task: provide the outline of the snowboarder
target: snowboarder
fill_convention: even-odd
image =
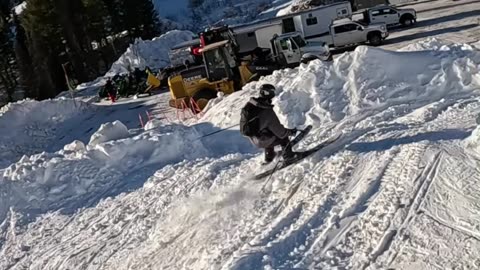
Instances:
[[[257,98],[251,98],[242,110],[240,124],[240,130],[243,135],[249,138],[254,145],[265,150],[265,164],[272,162],[275,157],[274,147],[278,145],[282,146],[283,158],[285,160],[289,160],[296,157],[296,153],[293,152],[289,136],[293,136],[297,133],[297,129],[287,129],[281,124],[273,109],[272,100],[275,96],[275,87],[270,84],[263,84],[260,89],[260,96]]]
[[[112,78],[108,78],[106,83],[104,87],[110,98],[113,104],[114,102],[115,104],[116,96],[116,90],[111,79]]]

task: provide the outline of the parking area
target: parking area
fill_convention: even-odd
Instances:
[[[393,49],[397,49],[416,41],[430,37],[434,37],[442,40],[451,42],[474,43],[480,39],[480,0],[463,0],[459,1],[445,0],[430,1],[418,2],[409,5],[405,5],[400,8],[414,8],[417,12],[417,24],[410,28],[404,28],[392,29],[389,37],[385,43],[384,48]]]
[[[385,49],[396,50],[411,44],[430,37],[449,43],[461,43],[472,44],[480,41],[480,0],[460,0],[456,1],[450,0],[426,0],[424,1],[415,1],[407,4],[397,5],[398,8],[412,8],[416,10],[417,14],[417,23],[409,28],[399,27],[394,27],[389,30],[389,36],[380,47]],[[353,48],[334,50],[334,54],[340,54]],[[362,14],[356,14],[352,19],[357,20],[362,18]]]

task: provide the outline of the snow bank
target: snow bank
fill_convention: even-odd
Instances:
[[[124,181],[131,181],[131,177],[140,177],[144,168],[153,165],[158,169],[168,164],[175,164],[184,160],[194,160],[198,158],[222,156],[229,153],[247,153],[255,150],[247,140],[242,138],[237,131],[223,131],[221,136],[204,136],[218,130],[210,124],[201,124],[190,127],[179,125],[164,125],[158,126],[137,136],[131,137],[126,127],[120,121],[102,125],[92,136],[88,146],[79,141],[75,141],[67,145],[61,150],[54,153],[42,153],[30,156],[25,156],[19,161],[7,167],[0,177],[0,220],[4,220],[11,206],[20,214],[29,214],[33,216],[37,213],[43,213],[56,210],[61,208],[65,211],[74,211],[78,205],[109,192],[118,186],[127,185]]]
[[[102,143],[110,141],[122,139],[127,137],[130,135],[127,128],[124,124],[119,121],[114,121],[116,122],[102,124],[98,131],[93,134],[87,146],[93,148]]]
[[[410,44],[398,50],[399,51],[423,51],[427,50],[442,51],[449,51],[453,52],[458,51],[463,51],[474,50],[479,49],[476,47],[476,43],[470,44],[448,44],[443,41],[436,38],[430,38],[419,42]]]
[[[0,140],[0,168],[7,166],[16,161],[24,155],[31,155],[45,150],[61,136],[63,136],[62,132],[59,128],[59,125],[78,116],[92,109],[88,104],[82,102],[65,99],[57,99],[53,100],[37,101],[26,100],[8,104],[0,109]]]
[[[480,154],[480,126],[478,126],[472,131],[471,135],[464,140],[464,144],[467,149],[472,151],[472,152]]]
[[[184,31],[174,30],[162,35],[159,37],[152,40],[145,41],[140,39],[135,40],[135,43],[131,45],[123,55],[112,65],[111,69],[107,72],[106,76],[113,76],[116,74],[126,73],[136,68],[144,69],[146,66],[154,70],[162,68],[170,64],[168,53],[171,47],[183,42],[188,41],[193,39],[194,35],[191,31]]]
[[[410,46],[399,52],[394,52],[372,47],[360,46],[353,52],[343,54],[331,63],[315,61],[295,69],[276,70],[272,75],[261,79],[259,83],[252,83],[245,86],[243,91],[232,94],[206,113],[202,120],[223,127],[238,123],[241,108],[251,96],[257,96],[257,87],[263,83],[273,83],[277,88],[277,97],[274,101],[276,111],[284,124],[291,127],[309,124],[319,127],[330,122],[338,122],[349,116],[368,113],[387,108],[394,105],[403,104],[417,106],[451,96],[469,96],[472,92],[480,89],[480,53],[467,45],[451,45],[439,44],[436,40],[424,42]]]
[[[42,153],[28,157],[24,156],[21,160],[5,169],[4,174],[0,178],[0,220],[4,219],[9,208],[13,207],[18,211],[23,213],[40,212],[57,209],[68,204],[83,201],[82,196],[90,196],[108,191],[108,188],[118,185],[124,180],[128,180],[125,176],[129,173],[153,164],[163,165],[178,162],[186,158],[193,159],[198,156],[204,156],[208,153],[199,141],[193,140],[200,135],[191,129],[186,127],[177,126],[157,132],[150,132],[131,138],[115,141],[114,138],[124,137],[129,135],[124,125],[119,122],[104,125],[93,135],[90,143],[87,148],[80,142],[76,141],[64,147],[64,149],[54,153]]]
[[[478,41],[476,42],[471,44],[471,46],[472,46],[478,50],[480,50],[480,41]]]

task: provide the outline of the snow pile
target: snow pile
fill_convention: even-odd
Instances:
[[[477,126],[472,132],[470,136],[469,137],[465,139],[464,143],[466,148],[470,150],[472,150],[472,152],[480,154],[480,126]]]
[[[163,125],[163,122],[161,120],[155,119],[153,119],[149,121],[145,124],[144,129],[145,130],[147,131],[150,130],[158,128]]]
[[[116,122],[102,124],[98,131],[93,134],[87,146],[93,149],[93,148],[102,143],[115,140],[126,138],[130,135],[127,128],[124,124],[119,121],[114,121]]]
[[[130,45],[126,52],[112,65],[111,69],[107,72],[106,76],[113,76],[116,74],[123,74],[132,71],[136,68],[144,69],[148,67],[153,70],[159,69],[169,65],[170,61],[168,55],[170,48],[180,43],[194,39],[194,34],[189,31],[172,30],[152,40],[145,41],[140,39],[136,39],[134,44]]]
[[[43,213],[61,208],[65,211],[72,211],[76,208],[78,203],[93,200],[97,197],[128,184],[123,181],[132,181],[128,175],[142,175],[141,170],[152,165],[157,169],[169,164],[175,164],[184,160],[193,160],[203,157],[209,157],[222,156],[229,153],[247,153],[254,150],[249,141],[241,137],[238,131],[224,131],[220,137],[208,136],[213,132],[219,130],[210,124],[201,124],[189,127],[180,125],[163,125],[154,127],[136,136],[132,137],[123,123],[117,122],[103,124],[91,137],[88,146],[79,141],[74,141],[55,153],[42,153],[30,156],[25,156],[19,161],[6,168],[0,178],[0,221],[5,218],[10,207],[23,215],[27,214],[33,217],[38,213]]]
[[[136,68],[140,68],[142,70],[148,67],[154,71],[162,68],[170,64],[169,54],[170,48],[183,42],[191,40],[194,38],[194,34],[189,31],[185,31],[173,30],[151,40],[146,40],[136,39],[134,43],[129,46],[126,51],[117,61],[113,63],[111,68],[105,75],[90,82],[80,84],[76,87],[76,91],[72,94],[77,98],[81,98],[85,102],[89,103],[99,101],[98,94],[99,88],[104,86],[107,80],[107,77],[112,77],[118,74],[124,74],[132,71]],[[64,91],[56,97],[61,97],[70,98],[72,93],[69,91]]]
[[[471,46],[472,46],[478,50],[480,50],[480,41],[478,41],[476,42],[471,44]]]
[[[276,15],[277,17],[286,15],[302,11],[311,8],[311,5],[309,1],[303,0],[294,0],[290,2],[289,5],[279,10]]]
[[[64,136],[59,129],[60,125],[77,117],[93,109],[87,104],[82,102],[65,99],[56,99],[54,100],[36,101],[26,100],[8,104],[0,109],[0,140],[0,168],[7,166],[14,162],[24,155],[28,155],[38,153],[46,149],[57,140],[59,136]]]
[[[184,159],[192,159],[203,156],[208,156],[209,152],[204,148],[201,141],[195,140],[201,135],[191,128],[180,126],[170,126],[158,131],[147,132],[137,136],[120,140],[115,139],[129,136],[128,132],[122,122],[116,122],[103,125],[92,137],[87,147],[77,140],[54,153],[43,153],[24,158],[8,167],[0,177],[0,220],[4,219],[10,207],[14,207],[18,211],[25,214],[40,213],[65,207],[64,211],[74,206],[76,201],[85,201],[85,197],[91,197],[108,191],[108,189],[122,184],[123,180],[130,180],[126,176],[130,173],[153,164],[160,167],[170,163],[177,163]]]
[[[433,51],[453,51],[451,52],[459,51],[478,50],[475,43],[471,44],[447,44],[443,41],[436,38],[430,38],[421,42],[413,43],[408,45],[402,48],[397,51],[424,51],[428,50]]]
[[[219,126],[225,127],[238,122],[240,109],[249,98],[256,95],[258,85],[262,83],[273,83],[277,88],[277,97],[274,101],[277,112],[283,123],[290,127],[310,124],[319,127],[327,123],[338,122],[348,116],[359,115],[385,109],[391,106],[401,104],[413,104],[417,106],[451,96],[469,96],[474,91],[480,89],[480,53],[467,45],[452,45],[432,46],[432,40],[409,48],[401,52],[394,52],[372,47],[360,46],[353,52],[343,54],[331,63],[315,61],[295,69],[280,70],[256,83],[252,83],[244,87],[244,91],[235,93],[227,97],[213,110],[208,111],[202,120],[211,122]],[[431,48],[425,51],[412,51],[420,48]]]
[[[73,154],[84,152],[86,149],[86,147],[84,143],[80,141],[76,140],[71,143],[64,146],[63,151],[64,149],[64,153]]]

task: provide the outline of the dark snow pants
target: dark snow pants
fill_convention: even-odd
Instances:
[[[290,145],[290,141],[288,137],[287,137],[283,139],[277,138],[275,140],[272,144],[265,148],[265,161],[269,162],[273,160],[274,159],[276,154],[275,155],[274,147],[278,145],[282,146],[283,156],[289,156],[292,152],[292,146]]]

